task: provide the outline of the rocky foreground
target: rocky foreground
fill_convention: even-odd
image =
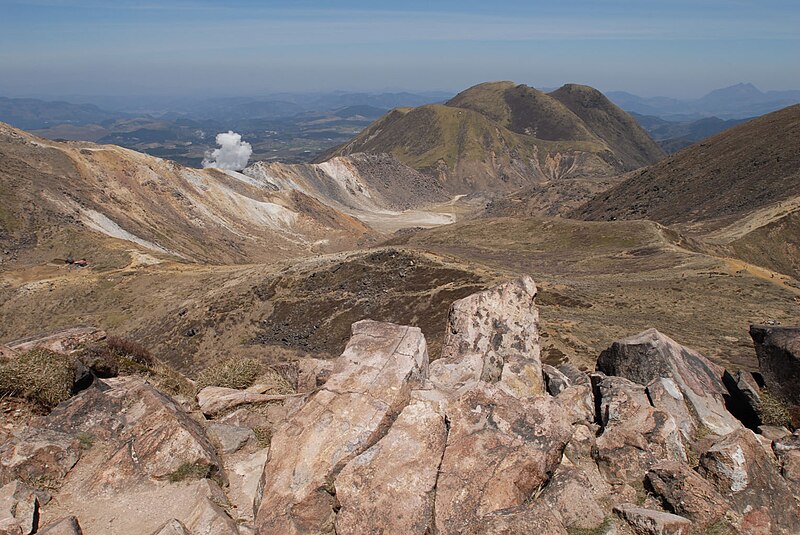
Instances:
[[[534,281],[526,277],[457,301],[451,308],[441,358],[430,363],[424,336],[418,328],[368,321],[356,322],[344,354],[332,361],[305,359],[282,369],[297,394],[276,394],[260,383],[244,390],[209,385],[192,400],[169,396],[139,375],[100,378],[44,416],[4,424],[0,449],[0,534],[272,534],[317,533],[358,534],[728,534],[792,534],[800,532],[800,432],[773,425],[783,414],[791,427],[791,407],[800,403],[800,329],[752,327],[762,373],[729,372],[653,329],[615,343],[598,357],[597,371],[588,374],[567,364],[554,367],[541,364]]]

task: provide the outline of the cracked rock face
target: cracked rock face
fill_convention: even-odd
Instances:
[[[732,507],[744,517],[744,522],[768,530],[784,529],[788,532],[800,532],[800,507],[785,479],[780,474],[778,465],[774,458],[763,448],[756,435],[751,430],[741,429],[726,436],[714,444],[700,459],[699,473],[714,485],[718,492],[727,497]]]
[[[256,527],[262,533],[297,533],[330,531],[335,521],[335,510],[339,508],[335,495],[334,482],[343,468],[386,435],[393,422],[408,404],[412,387],[427,373],[428,357],[424,338],[420,329],[370,321],[361,321],[353,325],[353,335],[327,382],[273,436],[269,457],[262,476],[260,498],[257,502]]]
[[[345,466],[335,480],[336,496],[341,506],[336,522],[336,533],[358,535],[372,532],[376,518],[382,518],[384,522],[383,529],[388,533],[424,533],[430,527],[433,511],[437,480],[448,432],[443,405],[436,402],[417,399],[405,407],[385,437]]]
[[[547,396],[519,400],[493,385],[482,384],[451,403],[448,409],[448,417],[451,427],[436,493],[436,526],[439,533],[461,533],[486,515],[521,505],[546,484],[559,462],[572,431],[562,410]]]

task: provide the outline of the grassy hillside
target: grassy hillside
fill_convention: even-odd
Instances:
[[[666,154],[641,126],[628,114],[616,106],[599,91],[591,87],[574,84],[567,84],[548,95],[560,102],[581,119],[593,134],[606,142],[625,168],[632,169],[648,165],[663,158]]]
[[[576,217],[593,220],[630,219],[649,219],[674,226],[714,247],[718,252],[800,278],[800,214],[800,105],[795,105],[747,122],[690,147],[657,164],[635,173],[626,181],[599,195],[572,213]]]
[[[318,160],[360,152],[391,154],[407,165],[438,178],[446,189],[455,195],[515,190],[549,181],[570,178],[609,177],[657,161],[663,154],[642,129],[628,116],[605,99],[564,98],[566,105],[558,99],[530,87],[509,82],[489,82],[467,89],[443,105],[432,105],[394,110],[375,122],[350,142],[331,151]],[[597,104],[598,110],[590,109]]]

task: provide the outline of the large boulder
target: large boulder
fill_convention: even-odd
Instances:
[[[476,523],[480,518],[502,510],[520,506],[548,481],[561,459],[563,451],[572,434],[572,429],[563,410],[548,396],[518,399],[497,386],[482,383],[450,403],[447,412],[450,429],[436,492],[435,523],[439,534],[463,533]]]
[[[740,423],[726,408],[726,398],[728,392],[722,381],[724,370],[693,350],[681,345],[654,329],[650,329],[639,334],[613,343],[611,347],[602,352],[597,362],[597,369],[607,375],[624,377],[641,385],[647,385],[656,379],[665,377],[673,380],[684,397],[685,401],[696,418],[698,426],[703,426],[706,431],[718,436],[723,436],[741,427]]]
[[[598,465],[609,480],[614,482],[635,485],[642,481],[649,466],[659,461],[670,460],[687,461],[687,455],[680,431],[675,421],[669,413],[651,406],[644,387],[621,377],[607,377],[597,374],[592,377],[595,384],[595,395],[603,427],[602,434],[597,438],[595,454]]]
[[[336,495],[341,507],[336,520],[336,533],[357,535],[365,533],[425,533],[431,526],[433,519],[434,498],[439,468],[447,438],[447,429],[443,407],[438,403],[422,400],[411,403],[403,410],[385,437],[353,460],[340,473],[335,482]]]
[[[19,479],[34,487],[58,487],[68,473],[80,459],[82,451],[80,442],[75,435],[53,430],[34,427],[28,427],[20,430],[9,440],[0,445],[0,486]]]
[[[353,324],[353,335],[326,383],[274,433],[257,500],[256,529],[263,533],[282,533],[286,534],[332,530],[334,525],[336,504],[334,481],[344,466],[376,443],[386,434],[392,423],[409,402],[411,390],[422,382],[428,370],[428,357],[425,340],[420,329],[365,320]]]
[[[502,382],[509,391],[518,397],[528,396],[545,392],[540,355],[538,320],[538,311],[534,302],[537,290],[534,280],[526,276],[456,301],[451,307],[442,350],[442,358],[432,363],[431,380],[438,388],[453,391],[480,380],[489,383]]]
[[[782,400],[800,406],[800,327],[786,327],[759,325],[751,325],[750,334],[754,342],[760,370],[768,389]]]
[[[217,474],[224,478],[221,461],[200,425],[171,398],[158,390],[141,378],[131,376],[103,380],[100,384],[65,402],[43,420],[46,427],[80,437],[86,442],[104,440],[110,454],[87,482],[95,492],[123,489],[139,478],[167,479],[176,478],[190,467],[193,472],[203,472],[209,475]]]
[[[760,526],[772,533],[781,534],[800,533],[800,511],[797,500],[786,482],[780,474],[778,465],[768,454],[755,434],[747,429],[740,429],[717,441],[700,459],[699,472],[714,485],[718,492],[727,497],[732,508],[742,514],[746,523]]]

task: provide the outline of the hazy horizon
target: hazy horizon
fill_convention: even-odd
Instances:
[[[193,97],[255,96],[282,92],[305,93],[340,91],[457,91],[486,80],[509,80],[539,87],[556,87],[569,82],[587,84],[607,92],[621,90],[644,96],[699,97],[714,89],[749,81],[764,91],[800,89],[800,72],[795,62],[800,53],[800,9],[790,1],[682,1],[655,4],[624,0],[570,2],[569,6],[538,2],[507,1],[491,3],[445,0],[435,3],[411,0],[398,7],[376,7],[374,2],[348,0],[335,3],[303,0],[262,2],[239,0],[223,3],[206,0],[171,0],[160,2],[121,0],[111,3],[94,0],[5,0],[0,36],[0,94],[7,96],[72,96]]]

